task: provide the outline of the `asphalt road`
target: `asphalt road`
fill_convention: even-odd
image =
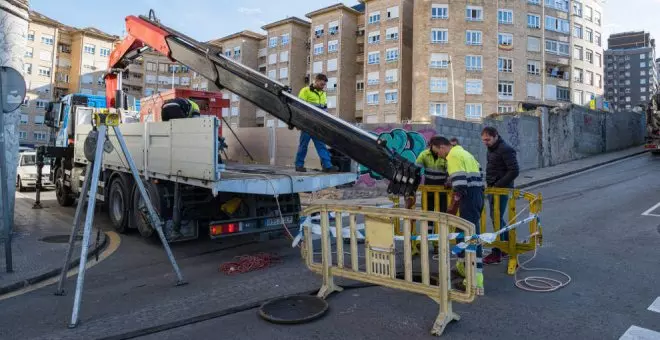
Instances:
[[[174,322],[235,307],[234,313],[144,336],[141,339],[390,339],[406,337],[431,338],[428,334],[437,312],[437,305],[427,297],[377,287],[347,290],[329,298],[330,310],[324,318],[311,323],[293,326],[273,325],[260,319],[256,310],[248,307],[268,298],[318,289],[321,280],[305,268],[298,253],[281,240],[255,243],[248,239],[213,242],[202,240],[174,246],[174,251],[190,284],[175,288],[173,274],[160,247],[135,235],[126,235],[116,253],[88,271],[80,326],[72,331],[66,328],[71,310],[73,296],[55,297],[51,286],[0,302],[0,339],[101,338]],[[660,314],[647,309],[660,294],[658,285],[660,249],[660,208],[648,211],[660,201],[660,158],[644,155],[532,189],[543,194],[543,212],[544,244],[531,266],[559,269],[571,275],[573,282],[567,287],[554,293],[529,293],[516,288],[502,265],[486,268],[486,295],[467,305],[454,304],[454,309],[463,319],[448,326],[443,337],[449,339],[619,339],[632,325],[660,333]],[[260,251],[277,252],[282,256],[283,262],[267,270],[227,277],[217,271],[220,264],[242,254],[252,254]],[[106,217],[98,217],[98,223],[107,227]],[[72,289],[74,280],[70,280],[67,288]]]

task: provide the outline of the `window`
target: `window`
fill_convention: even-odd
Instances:
[[[315,27],[315,37],[318,38],[322,36],[323,36],[324,30],[324,25],[319,25]]]
[[[545,46],[546,52],[560,55],[567,56],[569,55],[569,45],[570,44],[547,39]]]
[[[380,31],[373,31],[368,34],[368,43],[371,44],[378,44],[380,41]]]
[[[367,105],[378,105],[379,99],[379,93],[377,92],[368,92],[367,95]]]
[[[37,102],[35,103],[37,108],[43,109],[47,106],[48,102],[47,100],[42,100],[40,99],[35,101]]]
[[[498,22],[501,24],[513,24],[513,11],[511,10],[503,9],[499,9],[498,12]]]
[[[468,119],[480,119],[482,116],[482,104],[475,104],[469,103],[471,104],[466,104],[465,109],[465,117]]]
[[[334,53],[338,51],[338,44],[339,44],[338,40],[333,40],[328,42],[328,52],[330,53]]]
[[[540,75],[541,70],[540,61],[534,60],[528,60],[527,63],[527,73],[531,75]]]
[[[504,100],[512,100],[513,98],[513,90],[514,82],[510,81],[500,81],[498,84],[498,93],[499,99]]]
[[[398,60],[399,55],[399,51],[398,48],[391,48],[386,50],[386,61],[388,62],[392,62]]]
[[[286,67],[279,69],[279,79],[288,79],[288,68]]]
[[[590,85],[594,85],[594,75],[592,71],[586,71],[586,84]]]
[[[431,18],[434,19],[448,19],[448,5],[444,4],[432,4]]]
[[[53,45],[54,43],[54,37],[51,35],[43,34],[41,37],[41,43],[48,45]]]
[[[394,6],[387,9],[387,18],[390,19],[398,18],[399,16],[399,8],[398,6]]]
[[[231,110],[231,116],[239,116],[240,112],[239,107],[231,107],[230,112]]]
[[[280,54],[279,59],[280,57],[280,62],[288,62],[289,60],[289,52],[287,51],[281,51]]]
[[[540,99],[541,97],[541,84],[537,83],[529,83],[528,81],[527,86],[527,97],[529,98],[536,99]]]
[[[640,79],[640,84],[646,84],[646,80],[647,79],[644,78]],[[627,84],[625,85],[630,85],[628,84]]]
[[[647,54],[643,53],[639,55],[639,59],[642,60],[646,59],[646,55]]]
[[[44,123],[44,117],[43,115],[39,115],[34,117],[34,123],[37,125],[43,125]]]
[[[477,6],[467,6],[466,11],[466,20],[471,21],[483,21],[483,7]]]
[[[369,52],[368,55],[368,64],[379,64],[380,62],[380,52],[376,51],[377,52]]]
[[[593,51],[588,49],[586,49],[585,57],[586,57],[587,62],[593,64]]]
[[[398,27],[394,27],[390,28],[387,28],[386,31],[386,40],[395,41],[393,40],[398,40],[399,36],[398,29]]]
[[[224,52],[224,55],[227,57],[231,57],[232,53],[231,50],[228,50]]]
[[[642,70],[641,72],[640,70],[640,76],[646,76],[646,71]]]
[[[388,104],[397,103],[398,101],[398,90],[394,89],[395,90],[385,90],[385,103]]]
[[[439,44],[443,44],[448,42],[448,30],[446,29],[433,28],[431,31],[431,43]]]
[[[602,55],[599,53],[597,53],[595,54],[596,58],[597,66],[600,67],[602,67]]]
[[[290,34],[288,33],[286,33],[281,36],[281,46],[285,46],[289,44],[290,40]]]
[[[44,132],[33,132],[33,136],[35,140],[40,141],[45,141],[47,137],[46,138],[47,134]]]
[[[269,39],[269,45],[267,45],[271,48],[275,48],[277,46],[278,42],[278,37],[272,37],[270,38]]]
[[[108,57],[110,54],[110,49],[108,48],[100,48],[100,56],[103,57]]]
[[[540,5],[540,0],[528,0],[526,1],[530,4]]]
[[[337,78],[335,77],[330,77],[328,78],[327,87],[327,91],[330,92],[335,92],[337,89]]]
[[[556,96],[557,100],[563,101],[570,102],[570,91],[568,88],[556,86]]]
[[[596,32],[594,34],[594,38],[597,45],[598,46],[602,46],[601,35],[600,33]]]
[[[39,59],[43,61],[50,61],[51,59],[51,53],[48,51],[40,51],[39,55]]]
[[[626,98],[625,96],[625,101],[628,102],[632,101],[631,100],[631,97],[627,96]]]
[[[465,94],[481,95],[483,92],[483,81],[480,79],[466,79],[465,86]]]
[[[156,75],[146,75],[145,78],[145,82],[148,84],[156,84],[157,80]]]
[[[573,35],[574,37],[582,39],[583,37],[583,26],[579,24],[574,24],[573,31]]]
[[[582,4],[579,2],[575,0],[573,2],[573,12],[572,14],[579,17],[582,17]]]
[[[538,29],[541,27],[540,20],[540,16],[538,15],[532,14],[528,14],[527,17],[527,27],[532,28]]]
[[[29,123],[29,116],[26,114],[21,114],[20,123],[21,125],[25,125]]]
[[[339,23],[338,21],[334,21],[329,23],[328,24],[328,30],[330,35],[335,35],[338,33],[339,29]]]
[[[368,23],[371,24],[376,24],[380,22],[380,13],[381,12],[377,11],[369,14],[368,19]]]
[[[511,113],[515,112],[515,108],[513,105],[509,105],[503,104],[502,105],[498,105],[498,113]]]
[[[369,72],[367,75],[367,84],[370,85],[378,85],[380,76],[379,72]]]
[[[583,91],[579,90],[575,90],[573,93],[573,103],[579,105],[584,105],[584,100]]]
[[[640,66],[641,68],[645,68],[646,66],[646,62],[640,62]]]
[[[573,54],[573,58],[580,60],[583,60],[583,48],[580,46],[575,45],[574,48]]]
[[[640,96],[640,100],[642,101],[646,101],[647,97],[645,95],[641,95],[643,96]]]
[[[398,69],[387,69],[385,75],[385,82],[388,83],[396,83],[398,80]]]
[[[466,44],[469,45],[481,45],[482,43],[482,32],[480,31],[473,31],[469,30],[467,31],[466,32]]]
[[[83,48],[84,53],[90,54],[94,54],[95,52],[95,45],[89,44],[85,44]]]
[[[444,69],[448,68],[449,58],[448,54],[446,53],[432,53],[431,55],[430,62],[430,66],[431,68],[440,69]]]
[[[271,66],[272,65],[277,63],[277,54],[275,53],[269,55],[268,62]]]
[[[328,109],[332,109],[337,107],[337,97],[335,96],[327,96],[327,107]]]
[[[314,45],[314,55],[318,55],[323,54],[324,50],[324,45],[323,43],[319,43]]]
[[[554,8],[561,11],[568,12],[568,0],[545,0],[545,3],[546,7]]]
[[[579,68],[574,68],[574,81],[578,83],[583,83],[584,79],[583,78],[583,70]]]
[[[640,92],[646,92],[647,88],[645,87],[640,87]]]
[[[364,91],[364,82],[362,81],[356,81],[356,90],[359,91]]]
[[[569,34],[570,30],[570,26],[568,20],[561,19],[546,15],[545,20],[545,26],[546,30],[548,30],[566,34]]]
[[[430,92],[433,93],[448,93],[448,82],[447,78],[441,78],[431,77],[430,80]]]
[[[33,48],[31,47],[27,47],[25,51],[25,57],[29,57],[29,58],[33,57]]]
[[[35,39],[35,31],[32,30],[28,32],[27,36],[27,40],[30,41],[34,41]]]
[[[446,117],[448,116],[447,111],[448,113],[448,107],[447,103],[435,102],[430,102],[429,105],[429,114],[433,116],[437,116]]]
[[[540,52],[541,50],[541,44],[540,39],[541,38],[528,36],[527,41],[527,51],[534,52]]]
[[[589,28],[586,28],[585,31],[585,40],[590,41],[588,42],[593,42],[593,30]]]
[[[598,11],[594,11],[593,14],[593,18],[595,23],[600,26],[601,24],[601,13]]]
[[[501,72],[513,72],[513,65],[512,67],[513,60],[510,58],[499,57],[498,60],[498,71]]]
[[[51,73],[51,68],[49,67],[44,67],[40,66],[38,71],[40,76],[43,76],[50,77]]]
[[[323,61],[317,61],[313,63],[313,73],[322,73],[323,71]]]
[[[478,71],[482,70],[483,65],[482,64],[482,56],[480,55],[466,55],[465,59],[466,69],[468,71]]]
[[[327,70],[328,72],[337,71],[337,59],[335,58],[336,59],[331,59],[327,60]]]
[[[498,45],[501,47],[511,47],[513,44],[513,36],[512,34],[504,33],[498,33]]]

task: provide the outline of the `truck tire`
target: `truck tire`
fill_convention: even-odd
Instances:
[[[151,225],[146,223],[143,219],[141,210],[144,205],[144,201],[140,195],[139,190],[136,183],[133,192],[133,219],[136,227],[141,235],[146,238],[152,238],[157,237],[157,232]],[[157,213],[161,214],[162,212],[161,202],[163,202],[161,195],[156,184],[143,181],[145,189]]]
[[[75,200],[71,193],[71,189],[65,186],[64,181],[64,172],[62,168],[57,168],[55,175],[55,192],[57,200],[59,205],[65,207],[70,206],[74,204]]]
[[[114,176],[111,180],[108,192],[108,202],[107,206],[108,210],[108,214],[115,230],[120,233],[124,233],[128,231],[128,221],[130,218],[129,209],[130,201],[129,189],[123,178],[120,176]]]

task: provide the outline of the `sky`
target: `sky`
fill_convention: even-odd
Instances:
[[[304,19],[306,13],[340,2],[328,0],[201,0],[29,0],[32,9],[67,25],[78,27],[95,27],[108,33],[123,36],[124,31],[124,18],[129,15],[147,15],[152,8],[161,22],[200,41],[205,41],[218,38],[247,29],[262,33],[260,27],[268,23],[283,19],[289,16],[297,16]],[[660,39],[660,20],[656,19],[660,11],[660,0],[604,0],[602,37],[606,38],[609,34],[635,30],[649,30],[654,38]],[[349,6],[356,5],[358,0],[350,0],[343,2]]]

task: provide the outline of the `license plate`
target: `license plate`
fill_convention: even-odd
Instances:
[[[282,219],[279,217],[275,218],[272,218],[266,219],[265,226],[268,227],[279,225],[283,224],[282,223]],[[292,223],[293,221],[293,216],[284,216],[283,218],[285,223],[288,224]]]

